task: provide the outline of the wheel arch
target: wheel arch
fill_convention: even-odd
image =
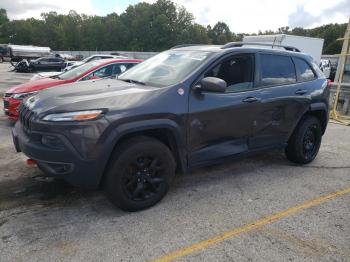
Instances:
[[[317,118],[320,122],[322,130],[322,135],[324,134],[328,123],[329,118],[328,111],[328,106],[327,104],[323,102],[318,102],[320,103],[312,103],[306,111],[302,115],[299,120],[295,125],[292,132],[290,134],[289,138],[293,133],[295,129],[307,116],[313,116]]]
[[[310,105],[310,109],[309,110],[305,115],[311,115],[316,117],[320,122],[322,130],[322,135],[325,133],[329,118],[328,110],[328,106],[327,104],[323,102],[318,102],[320,103],[314,103]]]
[[[123,124],[117,127],[114,131],[114,138],[111,142],[111,146],[109,152],[106,156],[108,159],[104,165],[104,169],[101,175],[100,182],[101,183],[110,163],[113,154],[120,144],[125,141],[131,138],[139,136],[145,136],[153,138],[158,140],[165,144],[170,150],[173,154],[177,165],[176,171],[184,173],[187,169],[186,146],[186,134],[176,122],[171,120],[165,119],[161,119],[159,120],[150,120],[140,121],[129,123]]]

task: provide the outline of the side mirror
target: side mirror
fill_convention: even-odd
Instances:
[[[213,77],[204,77],[200,82],[200,83],[196,89],[204,91],[213,92],[223,93],[226,91],[227,85],[226,81],[223,80],[219,78]]]

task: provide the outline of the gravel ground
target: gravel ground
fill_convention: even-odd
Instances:
[[[72,187],[61,181],[45,179],[37,168],[26,166],[24,155],[15,153],[10,136],[12,124],[1,114],[0,124],[0,261],[146,261],[209,238],[329,193],[350,187],[350,127],[333,124],[329,124],[319,155],[313,163],[305,166],[296,166],[287,161],[281,151],[274,151],[261,155],[207,168],[197,170],[187,175],[178,175],[169,193],[161,203],[150,209],[135,213],[126,213],[112,206],[105,198],[101,191],[85,191]],[[297,213],[218,243],[203,250],[191,253],[177,260],[182,261],[350,261],[350,194],[345,194]],[[19,74],[7,71],[8,64],[0,64],[0,93],[8,88],[30,78],[31,74]]]

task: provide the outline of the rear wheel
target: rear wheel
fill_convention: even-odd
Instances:
[[[300,164],[305,164],[309,163],[314,160],[318,153],[321,144],[322,138],[322,133],[321,126],[319,121],[316,117],[312,116],[308,116],[301,121],[296,128],[293,133],[289,141],[285,151],[288,159],[293,162]]]
[[[104,183],[104,188],[108,197],[115,205],[124,210],[129,211],[136,211],[148,208],[156,204],[165,196],[169,189],[172,180],[175,174],[175,162],[172,154],[168,147],[159,141],[155,139],[147,137],[136,137],[128,140],[122,143],[112,157],[111,163],[109,166]]]

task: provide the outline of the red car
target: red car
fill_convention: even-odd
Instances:
[[[107,77],[116,76],[142,61],[143,60],[131,59],[102,59],[90,62],[55,76],[49,77],[27,82],[9,89],[5,94],[3,98],[4,104],[4,110],[9,119],[14,120],[18,120],[18,114],[17,109],[23,99],[36,93],[41,90],[64,84],[80,81],[90,80]]]

